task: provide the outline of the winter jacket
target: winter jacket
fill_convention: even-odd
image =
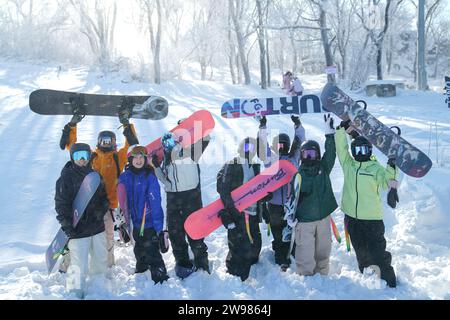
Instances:
[[[398,174],[397,170],[388,165],[385,169],[376,159],[373,155],[370,160],[366,162],[357,162],[350,154],[348,148],[348,144],[344,128],[339,128],[336,132],[335,136],[337,155],[344,173],[344,187],[343,187],[341,208],[344,213],[354,218],[364,220],[383,220],[382,204],[380,194],[380,189],[388,189],[388,180],[395,180]]]
[[[272,152],[267,141],[267,130],[265,126],[261,127],[258,132],[258,151],[262,151],[259,156],[263,162],[265,167],[269,167],[278,160],[288,160],[298,167],[300,158],[300,146],[303,141],[305,141],[305,130],[301,124],[295,130],[295,135],[294,140],[291,145],[289,154],[280,156]],[[287,201],[288,195],[289,185],[285,185],[273,192],[273,196],[269,203],[276,205],[283,205]]]
[[[302,179],[299,198],[296,213],[296,217],[299,222],[311,222],[321,220],[331,214],[338,207],[332,188],[330,177],[329,177],[335,162],[336,156],[335,140],[333,134],[327,134],[325,144],[325,151],[320,162],[312,166],[301,165],[299,171]]]
[[[69,161],[62,170],[61,175],[56,182],[55,199],[55,209],[57,213],[57,219],[60,223],[63,230],[71,239],[83,238],[92,236],[105,231],[104,220],[104,216],[106,213],[109,205],[103,180],[100,184],[96,192],[89,202],[84,212],[75,229],[73,226],[73,213],[72,206],[79,189],[86,175],[93,171],[90,165],[83,167],[78,166]]]
[[[130,143],[135,144],[137,141],[134,125],[132,124],[124,128],[124,134],[126,138],[124,146],[118,151],[111,151],[105,152],[97,148],[93,153],[92,168],[101,175],[105,183],[109,201],[110,208],[118,208],[118,203],[116,189],[118,176],[122,172],[127,161],[127,153]],[[74,126],[70,128],[69,138],[66,144],[66,149],[70,151],[70,147],[77,141],[77,127]]]
[[[129,222],[131,217],[131,220],[134,228],[140,229],[144,215],[144,209],[145,211],[145,220],[144,229],[152,228],[158,233],[163,230],[164,216],[161,204],[160,186],[153,170],[147,169],[141,171],[137,173],[128,168],[119,176],[119,185],[121,184],[125,187],[126,193],[126,200],[127,210],[125,210],[130,215],[126,218]]]
[[[249,165],[240,163],[239,158],[234,158],[233,160],[225,164],[221,169],[217,175],[217,182],[216,187],[222,201],[225,206],[230,203],[234,203],[231,196],[231,192],[244,184],[244,174],[243,165]],[[251,167],[255,176],[260,173],[260,164],[250,164]],[[257,214],[260,216],[261,209],[258,201],[257,210]]]
[[[163,184],[166,192],[181,192],[195,189],[199,187],[200,183],[200,168],[198,162],[201,156],[208,145],[210,140],[210,136],[207,136],[203,139],[198,141],[190,147],[173,151],[172,154],[178,153],[176,159],[170,159],[171,155],[165,155],[161,167],[155,169],[156,176]]]

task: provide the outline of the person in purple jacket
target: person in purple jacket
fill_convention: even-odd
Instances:
[[[305,139],[305,130],[302,125],[298,116],[291,115],[291,120],[294,122],[295,136],[291,146],[290,137],[286,133],[282,133],[274,137],[270,147],[267,141],[267,127],[266,129],[267,120],[265,116],[261,118],[258,134],[258,156],[263,162],[266,168],[278,160],[288,160],[298,167],[300,159],[300,145]],[[282,270],[286,271],[290,264],[290,259],[288,254],[290,243],[282,241],[282,231],[287,224],[286,220],[284,220],[284,205],[287,200],[289,193],[289,184],[273,192],[271,200],[268,203],[268,207],[263,209],[263,217],[266,223],[269,224],[273,235],[272,248],[274,251],[276,264],[280,265]]]
[[[135,242],[134,251],[136,259],[136,268],[135,273],[142,273],[150,269],[151,276],[155,284],[163,282],[168,279],[167,271],[160,250],[160,244],[164,236],[163,232],[164,216],[161,203],[160,185],[152,167],[147,164],[147,152],[145,147],[138,145],[130,147],[131,151],[129,154],[128,162],[124,172],[120,175],[118,183],[117,192],[119,196],[119,200],[128,228],[132,227],[132,234]],[[125,193],[126,197],[121,196]]]

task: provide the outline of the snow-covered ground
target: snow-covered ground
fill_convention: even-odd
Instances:
[[[170,250],[164,257],[171,279],[167,282],[156,286],[144,275],[133,275],[135,261],[131,246],[116,249],[116,264],[107,275],[89,279],[87,299],[354,299],[450,299],[450,112],[439,93],[400,90],[397,97],[389,98],[366,97],[362,94],[350,94],[356,98],[367,100],[370,112],[386,124],[401,126],[403,137],[430,155],[435,165],[425,177],[419,179],[403,176],[399,191],[400,205],[394,210],[384,204],[387,243],[399,281],[397,289],[386,288],[385,283],[372,276],[359,274],[354,252],[346,253],[345,244],[339,244],[333,239],[330,276],[298,277],[294,266],[283,274],[275,264],[265,224],[261,224],[263,243],[260,262],[252,268],[249,279],[244,282],[226,273],[225,260],[227,249],[225,229],[221,227],[206,239],[212,266],[212,275],[200,271],[181,282],[174,274],[174,259]],[[158,86],[133,82],[125,84],[118,73],[104,77],[85,69],[64,67],[59,73],[56,65],[43,65],[0,59],[0,174],[2,185],[0,189],[0,299],[72,299],[64,290],[65,276],[56,272],[48,276],[43,253],[59,227],[54,212],[54,188],[61,169],[68,159],[68,153],[58,147],[61,130],[70,116],[42,116],[31,112],[28,106],[28,96],[34,89],[43,88],[117,94],[156,94],[166,97],[170,103],[169,116],[161,121],[133,120],[141,143],[148,143],[173,127],[178,119],[187,116],[195,110],[204,109],[210,110],[216,121],[212,143],[205,152],[202,162],[203,202],[207,204],[217,198],[215,187],[215,177],[223,162],[235,153],[238,139],[248,135],[255,136],[259,125],[251,119],[224,119],[219,115],[222,102],[234,97],[258,97],[283,94],[278,87],[263,91],[256,86],[235,86],[225,83],[226,75],[224,71],[222,82],[197,81],[185,75],[184,80],[171,81]],[[121,144],[123,139],[117,118],[109,117],[86,117],[79,126],[78,140],[95,146],[97,133],[101,130],[115,130]],[[301,116],[308,138],[324,142],[321,113]],[[268,118],[268,127],[294,136],[290,117],[275,116]],[[325,82],[325,76],[301,76],[307,93],[319,94]],[[340,201],[343,178],[341,169],[337,161],[332,176],[336,198]],[[333,215],[341,234],[343,234],[343,214],[338,209]],[[386,157],[375,151],[380,161],[385,163]]]

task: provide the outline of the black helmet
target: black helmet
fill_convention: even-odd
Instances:
[[[283,133],[281,133],[273,138],[272,145],[272,150],[277,153],[282,154],[287,154],[289,153],[290,145],[290,138],[287,134]]]
[[[71,146],[70,151],[70,157],[71,161],[83,159],[90,161],[92,155],[91,150],[89,145],[84,143],[75,143]]]
[[[110,131],[101,131],[98,135],[98,142],[97,146],[100,150],[105,152],[112,151],[116,150],[116,136],[114,132]]]
[[[312,164],[320,160],[321,159],[321,155],[320,146],[317,141],[311,140],[307,140],[301,144],[300,151],[300,155],[302,163],[308,165],[308,164]]]
[[[353,156],[356,161],[361,162],[369,161],[372,154],[372,145],[367,139],[362,136],[357,136],[351,143],[351,151]]]

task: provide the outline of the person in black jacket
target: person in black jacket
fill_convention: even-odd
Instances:
[[[217,176],[217,190],[223,203],[225,208],[219,212],[223,224],[228,231],[228,243],[229,251],[226,260],[226,265],[228,273],[239,276],[243,282],[248,278],[251,266],[258,262],[262,244],[259,226],[261,219],[261,203],[259,202],[240,212],[235,208],[234,203],[231,197],[231,192],[245,183],[260,173],[260,165],[252,162],[252,160],[256,154],[257,143],[256,139],[247,137],[240,143],[238,151],[239,155],[222,167]]]
[[[73,227],[73,213],[72,206],[79,189],[86,175],[93,172],[90,161],[91,159],[91,151],[89,145],[82,143],[76,143],[71,146],[70,155],[71,159],[64,167],[59,178],[56,183],[55,202],[55,209],[57,213],[57,219],[61,225],[62,229],[69,238],[68,246],[71,257],[71,262],[68,271],[66,286],[67,291],[75,293],[78,298],[83,298],[86,279],[88,271],[88,256],[91,255],[91,268],[90,273],[94,274],[106,272],[108,263],[107,260],[107,250],[105,230],[104,217],[107,212],[109,205],[105,187],[102,181],[91,199],[76,227]]]

